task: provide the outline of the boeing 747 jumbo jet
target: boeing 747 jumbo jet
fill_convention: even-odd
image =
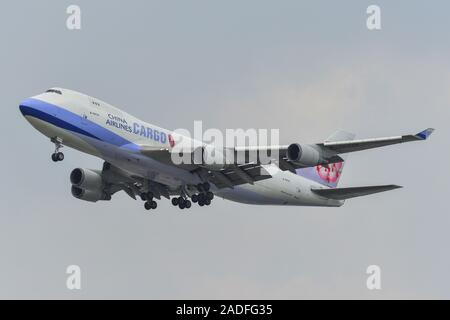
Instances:
[[[219,164],[208,161],[208,149],[216,147],[199,141],[194,141],[195,151],[189,156],[194,160],[188,163],[175,162],[173,157],[177,143],[192,143],[193,139],[180,137],[174,132],[160,128],[140,120],[98,99],[68,89],[52,88],[46,92],[25,100],[20,105],[20,111],[33,127],[49,138],[56,148],[51,158],[56,162],[64,160],[64,155],[60,150],[64,145],[103,159],[104,163],[101,170],[77,168],[70,173],[71,194],[78,199],[93,202],[108,200],[118,191],[124,191],[133,199],[140,197],[148,210],[157,208],[157,201],[164,197],[181,209],[190,208],[193,202],[203,207],[210,205],[215,195],[230,200],[248,204],[341,207],[347,199],[395,189],[400,186],[390,185],[337,188],[344,164],[342,154],[400,143],[424,140],[434,131],[430,128],[417,134],[360,140],[353,140],[353,135],[339,130],[322,143],[312,144],[293,143],[287,146],[237,147],[214,150],[216,154],[243,154],[245,161],[227,161]],[[271,157],[270,162],[262,162],[259,157],[249,162],[249,153],[265,151]]]

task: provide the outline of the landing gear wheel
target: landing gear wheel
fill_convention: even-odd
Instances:
[[[144,206],[146,210],[148,210],[152,209],[151,204],[150,202],[145,202]]]
[[[207,192],[206,195],[206,199],[211,200],[213,200],[214,196],[215,195],[211,192]]]
[[[51,157],[54,162],[56,162],[63,161],[64,159],[64,154],[61,152],[56,152],[58,153],[53,153]]]
[[[200,200],[198,203],[199,206],[202,207],[206,204],[204,202]]]
[[[49,140],[55,145],[55,150],[51,157],[54,162],[63,161],[64,159],[64,155],[63,153],[59,151],[63,146],[62,144],[63,140],[61,138],[57,137],[54,137]]]
[[[151,201],[150,204],[150,208],[152,209],[156,209],[157,207],[157,202],[155,201]]]
[[[191,208],[192,203],[190,202],[192,201],[186,200],[185,205],[185,206],[187,209]]]
[[[172,198],[172,200],[171,201],[173,206],[178,206],[179,202],[179,198]]]
[[[185,209],[186,207],[185,201],[183,200],[184,201],[180,201],[178,205],[180,209]]]
[[[198,202],[198,198],[199,199],[197,194],[193,194],[195,195],[192,195],[191,199],[193,203],[194,203]]]
[[[206,182],[202,184],[202,186],[205,192],[208,192],[210,189],[210,184]]]
[[[211,204],[211,200],[207,199],[204,201],[205,205],[209,206]]]

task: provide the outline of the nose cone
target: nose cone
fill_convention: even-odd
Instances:
[[[32,107],[28,106],[28,105],[22,102],[19,107],[21,113],[24,117],[28,117],[26,116],[30,115],[31,111],[32,111]]]
[[[25,105],[21,103],[19,107],[20,111],[22,114],[23,115],[25,115],[24,112],[25,114],[25,110],[26,106]]]
[[[36,129],[43,134],[49,137],[55,136],[54,126],[55,122],[55,116],[56,114],[54,106],[44,101],[39,98],[30,98],[21,102],[19,106],[19,110],[28,122]]]
[[[22,101],[19,106],[20,111],[24,117],[29,116],[33,116],[38,110],[36,103],[31,99],[27,99],[23,101]]]
[[[35,126],[37,121],[48,121],[50,116],[54,114],[52,106],[45,102],[38,99],[33,98],[29,98],[21,102],[19,106],[19,110],[26,119],[31,125]]]
[[[19,106],[20,111],[24,117],[30,120],[30,118],[37,118],[43,120],[48,120],[47,118],[56,114],[55,110],[55,106],[44,101],[44,100],[32,97],[21,102]]]

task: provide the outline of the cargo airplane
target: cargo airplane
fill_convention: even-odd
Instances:
[[[244,153],[244,159],[248,159],[247,153],[254,151],[266,151],[269,156],[274,155],[269,162],[255,161],[228,162],[218,165],[207,162],[205,150],[215,147],[199,141],[195,142],[197,154],[200,148],[200,156],[196,156],[194,163],[174,163],[172,155],[180,138],[176,133],[142,121],[103,101],[75,91],[59,88],[52,88],[43,93],[24,100],[19,107],[22,114],[34,128],[50,139],[55,146],[55,150],[51,157],[54,162],[62,161],[65,157],[60,148],[67,146],[102,159],[104,163],[101,169],[76,168],[70,173],[71,192],[74,197],[91,202],[110,200],[115,193],[123,191],[133,199],[142,198],[146,210],[157,209],[157,201],[166,198],[181,209],[191,208],[193,202],[203,207],[210,205],[215,196],[247,204],[340,207],[347,199],[400,188],[396,185],[338,187],[344,164],[344,156],[348,153],[406,142],[426,140],[434,130],[430,128],[415,134],[371,139],[353,140],[355,135],[339,130],[323,142],[312,144],[293,143],[285,146],[232,146],[232,154]],[[218,153],[229,154],[230,148],[214,151]],[[185,137],[184,141],[192,142],[191,138]]]

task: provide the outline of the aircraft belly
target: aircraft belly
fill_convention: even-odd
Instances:
[[[254,185],[248,184],[237,186],[232,189],[222,189],[216,192],[217,195],[231,201],[249,204],[261,204],[295,206],[341,206],[344,202],[321,198],[311,192],[311,184],[301,177],[294,175],[290,176],[290,172],[278,172],[270,179],[260,181],[255,183]]]
[[[245,185],[235,186],[234,189],[227,188],[225,189],[221,189],[215,192],[218,196],[223,198],[229,200],[242,203],[251,204],[266,204],[281,205],[284,203],[272,195],[268,191],[268,190],[256,183],[253,185],[247,184]]]

